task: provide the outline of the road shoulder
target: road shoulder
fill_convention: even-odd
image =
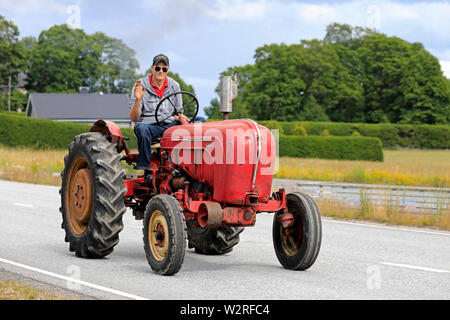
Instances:
[[[66,289],[56,286],[40,281],[26,277],[22,275],[10,272],[0,268],[0,283],[10,281],[14,281],[21,285],[27,286],[35,290],[41,291],[47,295],[51,295],[56,297],[55,300],[97,300],[90,296],[84,295],[74,291]]]

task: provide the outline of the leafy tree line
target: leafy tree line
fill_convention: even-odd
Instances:
[[[347,122],[450,124],[450,80],[443,75],[438,59],[433,56],[419,43],[410,43],[399,38],[387,36],[369,29],[336,23],[328,26],[324,40],[303,40],[296,44],[270,44],[257,48],[254,55],[255,63],[251,65],[230,67],[221,74],[226,75],[238,72],[239,84],[239,95],[233,104],[232,118],[250,117],[259,120],[299,121],[332,121]],[[204,112],[211,118],[221,118],[218,99],[214,98]]]
[[[72,29],[65,25],[56,25],[41,32],[38,38],[32,37],[25,37],[19,40],[19,31],[13,22],[7,20],[0,14],[0,85],[7,86],[9,75],[12,76],[12,84],[17,85],[21,73],[26,75],[26,82],[25,89],[29,92],[58,93],[77,93],[80,87],[89,87],[91,92],[118,93],[129,93],[136,80],[144,75],[138,74],[139,64],[135,57],[136,52],[125,44],[122,40],[111,37],[101,32],[97,32],[91,35],[87,34],[81,29]],[[13,90],[11,97],[12,111],[19,107],[24,108],[28,97],[19,90]],[[194,92],[193,87],[185,83],[178,74],[168,74],[175,78],[183,89]],[[7,110],[7,92],[3,89],[0,95],[0,110]]]

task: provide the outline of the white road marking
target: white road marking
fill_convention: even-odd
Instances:
[[[46,275],[52,277],[79,284],[88,287],[114,294],[115,295],[122,296],[130,299],[139,300],[149,300],[149,299],[117,290],[90,283],[88,282],[61,275],[51,272],[33,267],[22,264],[8,260],[0,258],[0,262],[8,264],[28,270]]]
[[[330,222],[335,223],[352,225],[356,225],[375,228],[385,229],[389,230],[404,231],[421,233],[439,235],[450,236],[450,232],[447,233],[430,231],[421,230],[413,229],[409,229],[397,227],[391,227],[376,225],[360,223],[351,222],[339,221],[331,219],[326,219],[322,218],[322,221]]]
[[[411,265],[405,264],[401,264],[385,262],[380,262],[380,264],[390,266],[404,268],[412,269],[417,270],[433,272],[440,273],[450,273],[450,271],[448,270],[444,270],[431,268],[418,266]]]
[[[31,208],[33,208],[33,206],[29,204],[20,203],[14,202],[13,205],[24,207]]]

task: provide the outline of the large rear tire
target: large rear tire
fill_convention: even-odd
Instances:
[[[215,229],[210,229],[197,226],[191,221],[187,223],[189,247],[194,248],[196,253],[208,255],[221,255],[232,251],[234,246],[238,244],[240,240],[240,233],[245,229],[242,227],[234,227],[228,226]]]
[[[321,244],[322,231],[320,214],[316,204],[312,198],[306,194],[297,192],[286,195],[288,211],[294,216],[292,226],[286,230],[282,226],[278,218],[282,211],[275,214],[273,222],[273,242],[276,254],[279,261],[284,268],[292,270],[305,270],[311,267],[314,263],[318,255]]]
[[[65,241],[69,243],[69,250],[75,252],[77,256],[87,258],[99,258],[107,256],[113,251],[113,247],[119,243],[119,233],[123,228],[122,216],[126,210],[123,197],[126,192],[123,180],[125,173],[120,162],[122,156],[116,152],[116,143],[109,142],[105,136],[97,132],[90,132],[76,136],[74,140],[69,146],[69,152],[64,159],[65,167],[61,174],[62,178],[62,186],[60,190],[61,198],[62,227],[65,231]]]

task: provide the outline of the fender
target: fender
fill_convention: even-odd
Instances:
[[[90,130],[90,132],[100,132],[101,134],[110,138],[111,142],[116,143],[117,143],[117,151],[120,153],[125,147],[124,139],[118,125],[111,121],[103,120],[97,120],[93,125]]]

